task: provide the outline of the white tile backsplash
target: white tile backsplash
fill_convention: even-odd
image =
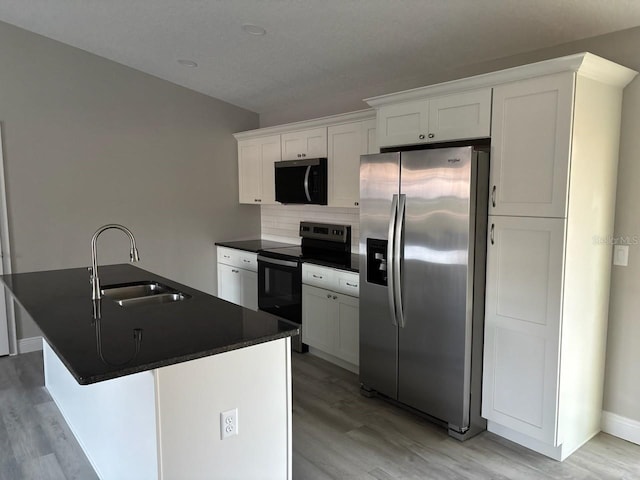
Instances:
[[[261,207],[261,235],[263,239],[300,244],[299,229],[300,221],[311,221],[347,225],[351,225],[352,245],[352,253],[358,253],[359,231],[359,210],[355,208],[336,208],[312,205],[265,205]]]

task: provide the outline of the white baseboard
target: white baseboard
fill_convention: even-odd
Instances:
[[[42,340],[43,340],[41,336],[37,336],[35,337],[31,337],[18,340],[18,353],[20,354],[43,350],[42,349]]]
[[[623,439],[636,444],[640,445],[640,422],[609,412],[603,410],[602,417],[602,425],[601,427],[604,432]]]

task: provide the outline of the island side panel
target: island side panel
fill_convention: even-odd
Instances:
[[[158,478],[157,459],[154,376],[151,372],[144,372],[84,386],[79,385],[47,343],[43,340],[43,350],[46,387],[101,480],[121,480],[130,478],[140,480],[154,480]]]
[[[156,400],[158,418],[160,475],[163,480],[182,479],[260,479],[291,479],[291,393],[290,338],[285,338],[179,364],[173,365],[156,370]],[[238,408],[238,435],[221,440],[220,432],[220,412]]]

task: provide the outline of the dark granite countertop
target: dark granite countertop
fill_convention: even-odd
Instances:
[[[252,240],[229,241],[221,242],[216,242],[215,245],[247,251],[255,253],[259,250],[274,248],[283,248],[295,246],[294,244],[285,243],[266,240],[258,239],[254,239]]]
[[[258,250],[283,248],[292,247],[297,245],[258,239],[252,240],[220,242],[216,242],[215,245],[257,253]],[[340,262],[340,263],[333,262],[329,260],[303,257],[302,262],[307,263],[316,264],[358,273],[359,271],[359,254],[352,254],[347,263]]]
[[[84,268],[4,275],[0,278],[41,329],[45,339],[80,384],[89,384],[241,348],[298,334],[298,328],[267,313],[252,311],[130,265],[124,264],[98,267],[102,286],[139,281],[151,280],[174,288],[192,297],[182,301],[154,305],[122,307],[109,298],[101,299],[101,320],[94,320],[88,270]],[[135,339],[135,330],[139,330],[139,343]]]

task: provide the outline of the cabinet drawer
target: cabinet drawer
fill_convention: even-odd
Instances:
[[[303,268],[302,280],[304,284],[310,285],[323,288],[354,297],[359,297],[359,276],[357,273],[326,267],[304,263]]]
[[[334,286],[335,282],[334,278],[335,274],[335,270],[325,267],[304,263],[303,262],[302,273],[302,280],[304,284],[315,286],[320,288],[324,288],[334,290]]]
[[[238,266],[237,264],[239,260],[238,253],[240,253],[239,251],[234,249],[223,247],[217,247],[217,258],[218,262],[229,265]]]
[[[238,266],[243,269],[248,270],[253,272],[257,272],[257,255],[256,253],[240,251],[238,257],[239,262]]]
[[[217,259],[219,263],[236,267],[255,272],[257,271],[257,254],[252,252],[248,252],[231,248],[223,247],[217,247]]]
[[[359,275],[355,273],[337,271],[337,283],[338,281],[337,291],[355,297],[359,297]]]

